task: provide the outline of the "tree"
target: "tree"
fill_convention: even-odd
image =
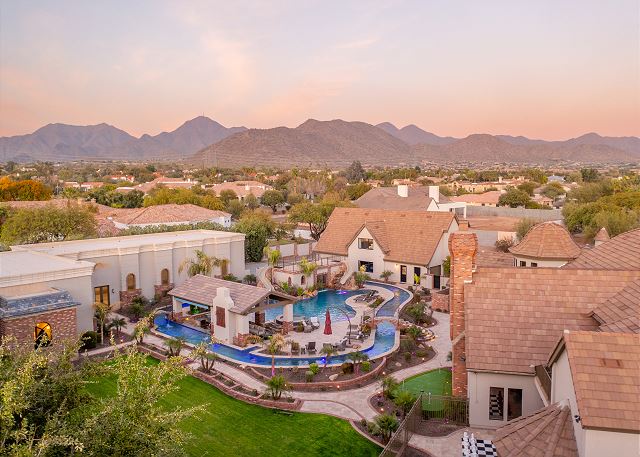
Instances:
[[[186,340],[181,337],[177,337],[165,340],[165,344],[168,350],[168,355],[171,357],[177,357],[180,355],[181,351],[185,344]]]
[[[248,262],[257,262],[261,261],[269,237],[273,236],[275,228],[275,223],[267,212],[259,210],[245,212],[234,227],[235,231],[245,234],[245,257]]]
[[[77,204],[70,204],[66,207],[60,208],[49,205],[40,208],[11,210],[3,224],[0,240],[5,245],[19,244],[27,244],[88,238],[96,236],[97,225],[92,208]]]
[[[593,239],[599,230],[604,227],[612,238],[613,237],[625,232],[631,230],[640,226],[640,211],[627,211],[617,208],[605,210],[596,213],[591,222],[584,231],[588,239]]]
[[[267,259],[268,264],[272,266],[272,267],[276,267],[278,263],[281,258],[281,253],[279,250],[275,249],[271,249],[267,246],[264,250],[265,255]]]
[[[449,277],[450,273],[451,264],[451,260],[450,256],[447,256],[443,261],[442,266],[443,274],[445,277]]]
[[[521,190],[525,192],[530,196],[534,196],[534,191],[537,187],[536,183],[529,181],[527,181],[517,186],[517,189]]]
[[[236,192],[230,189],[225,189],[220,192],[219,197],[226,207],[231,200],[237,200],[238,198]]]
[[[583,181],[586,182],[595,182],[599,179],[600,175],[597,169],[591,168],[584,168],[580,170],[580,173]]]
[[[276,375],[275,374],[275,357],[287,344],[287,342],[282,334],[277,333],[277,334],[272,335],[266,340],[262,341],[263,346],[266,352],[270,354],[272,359],[271,368],[272,376]]]
[[[514,244],[514,240],[511,238],[500,238],[495,242],[495,246],[498,251],[503,252],[509,252],[509,250]]]
[[[308,261],[306,257],[303,257],[299,263],[299,266],[301,271],[303,275],[307,278],[312,275],[317,268],[318,266],[316,263]]]
[[[522,218],[516,225],[516,234],[518,241],[521,241],[529,231],[532,228],[540,222],[540,221],[530,218]]]
[[[4,177],[0,177],[0,201],[23,201],[27,200],[34,201],[47,200],[51,199],[52,193],[51,189],[39,181],[29,180],[23,180],[15,181],[6,176]]]
[[[546,197],[554,199],[560,196],[565,194],[565,191],[562,185],[558,181],[554,181],[549,183],[542,189],[541,193]]]
[[[361,181],[365,179],[366,175],[364,169],[359,161],[355,161],[345,170],[345,176],[350,183],[354,184]]]
[[[382,379],[382,383],[383,395],[387,398],[393,398],[395,390],[396,390],[399,384],[397,380],[393,376],[389,375]]]
[[[126,326],[126,320],[123,318],[116,318],[112,319],[109,325],[110,328],[114,328],[116,330],[116,334],[119,338],[121,329]]]
[[[153,315],[151,314],[144,317],[139,320],[136,324],[134,328],[134,337],[138,343],[143,343],[144,337],[147,333],[149,333],[153,323]]]
[[[324,345],[320,352],[320,353],[325,355],[324,365],[324,369],[326,369],[330,360],[331,356],[336,355],[337,351],[333,346],[329,345]]]
[[[388,282],[389,278],[393,275],[393,272],[389,270],[385,270],[380,274],[380,278],[384,280],[386,282]]]
[[[353,361],[355,374],[358,374],[361,362],[368,360],[369,358],[366,354],[361,351],[357,350],[359,351],[352,352],[348,354],[348,358]]]
[[[287,196],[287,203],[292,206],[297,204],[303,201],[304,197],[300,194],[295,192],[289,192]]]
[[[510,188],[505,194],[503,194],[499,197],[498,206],[508,206],[514,208],[522,206],[526,206],[531,201],[528,193],[522,190],[514,188]]]
[[[218,358],[217,354],[210,351],[209,347],[209,343],[202,341],[197,345],[195,346],[190,355],[190,358],[200,361],[201,367],[203,372],[208,374],[212,372],[214,367],[215,362]]]
[[[192,277],[198,274],[200,274],[210,277],[215,267],[223,268],[228,263],[228,259],[221,259],[214,256],[209,256],[200,250],[195,250],[196,257],[184,259],[179,266],[178,271],[180,273],[186,269],[188,277]]]
[[[356,200],[368,192],[372,187],[368,184],[363,182],[359,182],[359,183],[346,187],[347,194],[350,200]]]
[[[283,375],[273,376],[268,380],[266,384],[269,391],[271,395],[274,400],[279,400],[281,397],[283,392],[288,389],[288,385]]]
[[[99,302],[95,302],[93,306],[96,319],[98,323],[101,340],[103,344],[106,342],[105,336],[106,322],[109,315],[111,311],[111,308],[109,304]]]
[[[281,191],[275,190],[266,190],[263,195],[261,199],[261,203],[266,206],[270,207],[274,213],[276,212],[278,205],[284,204],[285,200],[284,196]]]
[[[393,401],[395,405],[401,409],[403,413],[403,418],[407,416],[405,415],[410,411],[416,400],[416,398],[410,391],[406,390],[400,390],[395,397]]]
[[[313,239],[318,241],[322,233],[326,228],[329,218],[333,210],[337,206],[344,206],[342,202],[326,201],[316,204],[308,201],[304,201],[293,206],[289,213],[289,218],[292,222],[308,224],[309,230]]]
[[[382,414],[377,416],[374,420],[374,422],[381,434],[382,439],[384,443],[388,442],[392,435],[397,429],[399,425],[398,421],[395,416],[387,414]]]
[[[244,203],[247,208],[251,210],[254,210],[259,208],[260,207],[260,203],[256,196],[251,193],[249,193],[244,199]]]
[[[241,201],[237,199],[233,199],[226,204],[225,209],[228,213],[230,213],[233,219],[236,220],[240,218],[245,210],[245,205]]]

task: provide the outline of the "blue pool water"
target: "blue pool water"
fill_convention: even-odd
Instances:
[[[324,322],[326,310],[329,306],[329,309],[332,321],[346,320],[346,316],[339,309],[346,310],[350,318],[355,316],[355,311],[349,306],[345,304],[345,300],[349,297],[367,292],[366,290],[348,291],[322,290],[316,296],[296,302],[293,310],[294,316],[310,317],[315,316],[322,322]],[[282,307],[268,309],[264,312],[266,321],[272,321],[284,313]]]
[[[196,344],[208,339],[208,334],[204,332],[179,324],[169,321],[165,315],[157,315],[154,321],[158,331],[173,337],[181,337],[190,343]],[[221,344],[211,344],[211,350],[216,353],[225,356],[241,363],[249,363],[267,366],[271,366],[271,357],[250,353],[258,348],[254,346],[242,350]],[[395,326],[388,322],[381,322],[376,329],[375,342],[371,348],[362,351],[372,359],[388,351],[393,347],[395,340]],[[305,365],[315,362],[323,366],[325,359],[321,356],[314,357],[276,358],[276,365],[285,367],[292,366]],[[331,357],[328,365],[338,365],[348,360],[346,354]],[[317,344],[321,344],[321,337]]]
[[[409,299],[411,295],[408,291],[399,288],[389,284],[380,283],[376,282],[367,282],[366,284],[374,285],[378,287],[384,288],[394,292],[394,297],[383,305],[376,314],[376,316],[381,317],[393,317],[395,313],[402,303]]]

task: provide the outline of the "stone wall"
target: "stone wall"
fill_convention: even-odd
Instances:
[[[52,334],[52,345],[59,341],[78,338],[77,329],[76,308],[72,307],[63,309],[8,319],[0,319],[0,336],[14,336],[18,341],[27,343],[34,342],[35,324],[45,322],[51,326]]]
[[[120,306],[122,307],[130,305],[134,298],[135,298],[142,295],[142,293],[141,289],[134,289],[136,290],[126,291],[120,291],[119,295],[120,299]]]
[[[434,310],[448,313],[450,309],[449,296],[449,288],[444,290],[435,292],[431,295],[432,299],[431,308]]]
[[[158,306],[162,306],[171,304],[171,297],[166,294],[174,288],[174,284],[172,283],[165,285],[154,285],[154,298]]]

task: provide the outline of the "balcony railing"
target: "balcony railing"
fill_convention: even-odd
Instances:
[[[550,374],[545,365],[536,365],[535,368],[535,372],[537,379],[538,379],[543,390],[546,395],[548,400],[552,399],[551,398],[551,387],[552,383]]]

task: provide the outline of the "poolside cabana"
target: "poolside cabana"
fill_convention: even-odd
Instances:
[[[264,324],[264,311],[270,308],[283,307],[283,317],[282,332],[286,334],[293,329],[293,305],[298,298],[278,292],[268,290],[268,289],[196,274],[168,293],[172,297],[173,311],[173,318],[178,321],[183,321],[191,316],[210,321],[209,328],[216,339],[224,343],[245,346],[253,326],[260,326]]]

